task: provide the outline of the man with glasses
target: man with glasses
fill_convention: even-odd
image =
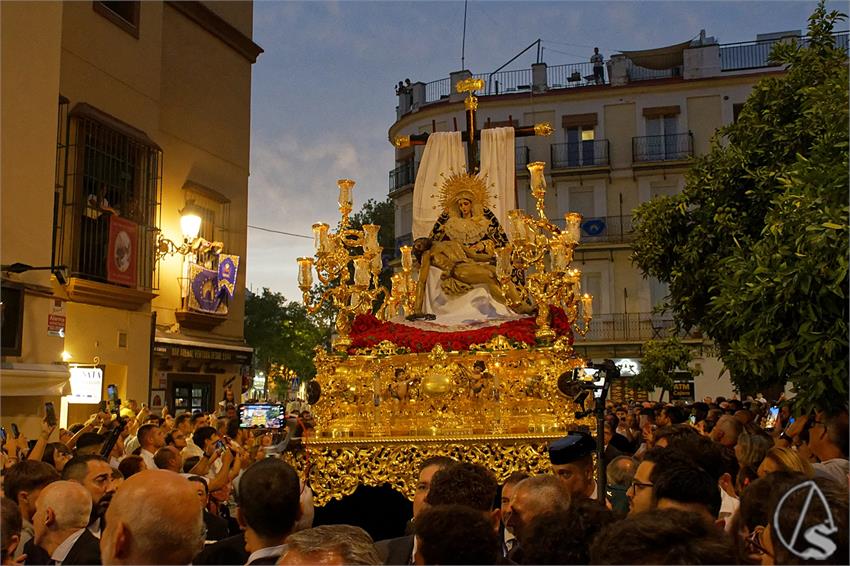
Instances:
[[[837,481],[843,485],[847,485],[850,468],[848,464],[848,412],[844,410],[831,416],[824,411],[816,413],[809,429],[809,447],[812,454],[818,458],[819,463],[812,464],[816,475]]]

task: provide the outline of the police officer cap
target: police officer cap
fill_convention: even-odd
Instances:
[[[548,448],[550,462],[555,465],[567,464],[581,459],[593,453],[596,448],[596,443],[588,433],[574,431],[568,433],[568,435],[552,442]]]

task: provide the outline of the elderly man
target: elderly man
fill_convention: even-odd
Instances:
[[[67,481],[57,481],[44,488],[40,494],[36,503],[36,512],[34,516],[35,543],[45,551],[53,563],[67,565],[99,564],[101,560],[98,540],[87,530],[92,504],[91,498],[87,490],[79,483]],[[28,553],[27,564],[42,562],[30,562]]]
[[[593,453],[596,448],[596,443],[588,433],[574,431],[569,433],[566,437],[553,441],[549,447],[549,456],[554,475],[563,481],[573,499],[588,498],[597,499],[597,487],[594,477]]]
[[[556,477],[547,475],[532,477],[521,481],[515,486],[510,505],[510,513],[506,525],[514,534],[519,542],[518,546],[513,549],[509,556],[512,561],[522,563],[521,555],[525,544],[527,526],[535,517],[548,513],[567,511],[570,505],[571,497],[567,484]]]
[[[300,565],[328,564],[349,565],[378,565],[383,563],[370,536],[361,528],[348,525],[325,525],[305,530],[291,535],[287,538],[286,551],[277,564]]]
[[[70,460],[63,469],[62,479],[77,482],[87,489],[90,495],[92,502],[91,514],[88,529],[95,537],[99,538],[102,530],[102,519],[115,493],[115,486],[112,475],[112,469],[104,459],[95,455],[78,456]]]
[[[103,564],[189,564],[204,544],[204,525],[201,507],[192,484],[185,478],[164,470],[145,470],[126,480],[112,501],[106,514],[106,526],[101,537],[100,546]]]

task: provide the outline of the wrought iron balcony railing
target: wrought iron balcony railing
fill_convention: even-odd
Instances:
[[[696,328],[687,332],[677,331],[671,315],[660,315],[648,312],[639,312],[637,313],[612,313],[595,315],[590,323],[590,328],[586,336],[576,336],[576,343],[597,342],[630,342],[637,343],[653,339],[661,339],[675,336],[684,339],[701,339],[702,335]]]
[[[632,216],[628,215],[614,216],[586,217],[582,219],[581,228],[581,244],[616,243],[627,243],[633,241],[634,236]],[[564,217],[549,219],[554,224],[560,228],[564,229]]]
[[[401,189],[406,186],[414,183],[417,169],[417,164],[412,159],[403,163],[399,166],[389,172],[389,193],[392,193]]]
[[[553,169],[560,168],[603,167],[609,165],[609,142],[605,139],[555,144],[550,145],[550,161]]]
[[[633,163],[646,162],[684,160],[694,156],[692,132],[687,133],[634,137],[632,143]]]
[[[529,148],[524,146],[517,146],[515,149],[515,168],[518,170],[525,170],[529,162]]]

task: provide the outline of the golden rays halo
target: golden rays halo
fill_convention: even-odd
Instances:
[[[451,204],[460,198],[467,198],[473,203],[489,209],[491,197],[486,180],[480,176],[470,174],[465,171],[457,172],[452,171],[447,177],[444,173],[439,174],[443,180],[438,192],[434,197],[438,200],[439,207],[443,210],[447,210]]]

